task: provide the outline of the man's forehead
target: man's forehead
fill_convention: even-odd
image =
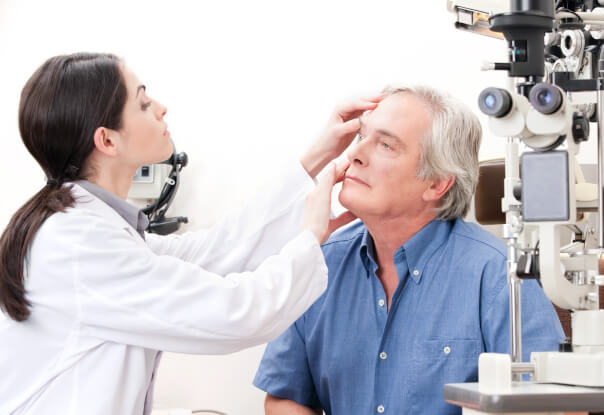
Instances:
[[[370,110],[361,115],[359,119],[362,127],[371,126],[375,123],[384,124],[382,127],[390,126],[394,128],[401,123],[407,123],[410,121],[421,121],[422,118],[421,113],[425,113],[425,107],[418,101],[416,97],[411,97],[410,94],[392,94],[385,98],[374,110]]]

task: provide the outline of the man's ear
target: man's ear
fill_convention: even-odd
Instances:
[[[450,176],[438,179],[430,181],[430,186],[424,191],[423,196],[424,201],[435,201],[441,199],[452,186],[455,181],[455,176]]]
[[[117,153],[117,131],[109,129],[105,127],[98,127],[95,131],[94,136],[94,140],[95,148],[103,154],[110,156],[115,156]]]

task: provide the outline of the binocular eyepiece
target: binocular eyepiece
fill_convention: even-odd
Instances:
[[[512,96],[507,90],[493,87],[490,87],[485,89],[480,93],[478,101],[479,108],[484,114],[498,118],[505,117],[511,111],[513,104]]]
[[[557,87],[548,83],[537,83],[531,90],[529,94],[529,101],[536,110],[543,114],[548,115],[557,112],[561,107],[564,100],[564,97],[561,90]]]
[[[531,90],[529,94],[529,101],[533,108],[544,115],[548,115],[556,113],[562,106],[564,99],[563,93],[559,88],[552,84],[546,83],[537,83]],[[506,89],[490,87],[483,90],[480,94],[478,100],[479,109],[485,114],[497,118],[502,118],[508,115],[513,107],[513,97]]]

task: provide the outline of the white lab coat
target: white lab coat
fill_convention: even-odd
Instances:
[[[0,314],[0,414],[63,414],[92,415],[142,414],[152,409],[146,399],[160,350],[185,353],[208,354],[229,353],[270,341],[292,324],[321,294],[327,286],[327,270],[318,241],[310,232],[300,232],[305,196],[314,183],[296,162],[286,173],[276,175],[281,182],[255,198],[238,214],[226,218],[209,230],[175,236],[147,235],[146,241],[114,210],[76,184],[73,191],[78,200],[76,206],[65,213],[54,214],[41,227],[32,242],[26,263],[26,295],[33,305],[31,317],[20,324]]]

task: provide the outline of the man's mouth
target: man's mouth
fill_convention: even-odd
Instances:
[[[355,182],[369,187],[369,186],[366,182],[359,178],[351,175],[346,175],[345,178],[345,180],[349,180]]]

